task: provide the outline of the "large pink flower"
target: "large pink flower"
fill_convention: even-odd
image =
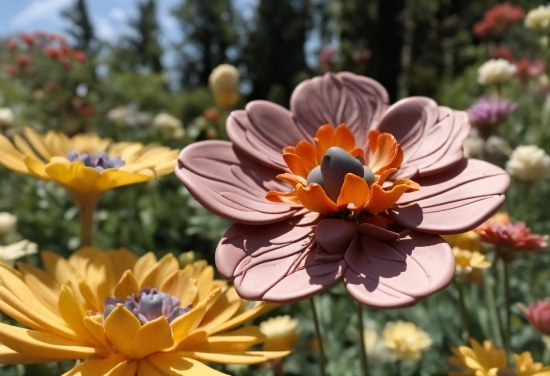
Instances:
[[[502,204],[510,178],[503,170],[486,162],[462,158],[462,141],[470,134],[466,113],[439,106],[431,99],[418,97],[401,100],[389,108],[387,92],[376,81],[349,73],[328,74],[300,83],[292,95],[290,111],[267,101],[252,101],[245,110],[233,111],[227,122],[227,131],[232,142],[208,141],[192,144],[180,153],[176,174],[197,200],[211,212],[238,222],[226,232],[216,251],[216,265],[222,277],[233,281],[238,293],[245,299],[290,303],[310,297],[341,279],[352,296],[365,305],[383,308],[408,306],[447,286],[455,272],[454,257],[449,245],[436,234],[464,233],[482,223]]]

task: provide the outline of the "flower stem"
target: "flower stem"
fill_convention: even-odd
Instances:
[[[460,281],[456,281],[455,279],[455,285],[457,289],[458,293],[459,305],[460,309],[463,328],[462,334],[463,340],[467,343],[470,336],[469,334],[468,325],[467,311],[465,305],[464,292],[463,287],[463,283]]]
[[[504,272],[504,288],[505,304],[506,316],[505,339],[504,346],[506,351],[509,358],[511,357],[510,341],[511,335],[511,315],[510,292],[510,275],[509,271],[510,267],[510,263],[507,259],[502,259]]]
[[[80,246],[88,246],[92,244],[93,224],[93,218],[98,201],[99,201],[100,195],[93,194],[85,195],[73,192],[72,195],[73,200],[78,209],[81,228],[80,239],[81,239]]]
[[[313,296],[309,300],[310,302],[316,334],[318,343],[320,376],[326,376],[325,369],[325,355],[323,346],[323,341],[320,329],[317,313]]]
[[[364,332],[363,317],[363,307],[361,303],[357,302],[357,306],[358,326],[360,337],[361,360],[363,371],[364,376],[368,376],[369,374],[368,365],[368,361],[366,348]]]
[[[488,308],[489,322],[494,340],[495,342],[502,343],[501,337],[500,322],[500,318],[498,314],[496,304],[493,286],[494,286],[494,279],[492,275],[488,275],[484,282],[486,303]]]

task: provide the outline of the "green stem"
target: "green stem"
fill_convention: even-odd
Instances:
[[[505,339],[504,346],[508,356],[508,358],[511,358],[510,340],[511,336],[511,315],[510,292],[510,271],[509,273],[510,266],[510,262],[504,259],[502,259],[504,270],[504,284],[505,306],[506,316]]]
[[[325,357],[323,341],[320,329],[317,313],[313,296],[309,300],[310,302],[316,334],[318,343],[319,355],[319,360],[320,376],[326,376],[325,369]]]
[[[468,324],[467,311],[465,305],[464,293],[463,289],[463,285],[461,281],[456,281],[455,279],[455,285],[457,289],[458,293],[459,305],[460,309],[463,328],[462,334],[463,340],[467,343],[470,337],[468,328]]]
[[[357,302],[357,309],[358,323],[360,338],[361,360],[364,375],[369,376],[368,361],[366,346],[364,333],[363,316],[363,307],[361,303]]]
[[[80,247],[92,245],[93,225],[93,219],[96,207],[100,197],[100,195],[96,194],[88,194],[88,195],[77,193],[72,192],[72,197],[78,210],[81,228],[80,238],[81,240]]]
[[[497,311],[496,303],[493,286],[494,282],[492,275],[488,275],[484,283],[486,303],[488,308],[489,322],[494,340],[497,343],[501,344],[502,342],[501,337],[500,324],[500,318]]]

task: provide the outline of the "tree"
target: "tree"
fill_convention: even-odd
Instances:
[[[219,64],[232,62],[237,59],[238,51],[237,43],[238,39],[236,28],[239,23],[239,19],[234,13],[231,0],[183,0],[180,5],[173,9],[172,13],[177,19],[184,37],[178,46],[181,58],[181,84],[185,87],[190,87],[207,84],[210,73]],[[232,59],[229,59],[229,48],[233,48]]]
[[[306,62],[305,43],[312,26],[309,0],[260,0],[253,28],[250,32],[244,51],[243,59],[246,65],[248,77],[252,81],[253,88],[248,100],[268,98],[284,105],[288,104],[291,92],[298,83],[310,74]]]
[[[161,73],[163,68],[161,59],[163,52],[159,42],[159,27],[157,19],[156,0],[146,0],[138,4],[138,18],[129,21],[129,25],[135,30],[135,34],[128,39],[129,47],[137,54],[140,67],[145,68],[156,73]]]
[[[72,26],[65,31],[75,39],[75,48],[85,51],[89,54],[92,52],[93,42],[95,40],[94,29],[89,17],[85,0],[75,0],[73,5],[62,11],[61,16],[72,22]]]

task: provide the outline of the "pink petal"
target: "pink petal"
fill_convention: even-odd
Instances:
[[[207,209],[217,215],[239,222],[249,224],[264,224],[277,222],[283,219],[293,217],[302,207],[285,203],[275,203],[266,200],[265,195],[269,190],[284,191],[289,191],[291,186],[275,178],[278,172],[256,162],[241,153],[232,147],[231,143],[223,141],[205,141],[192,144],[181,151],[175,171],[177,176],[195,198]]]
[[[446,287],[451,282],[455,269],[454,257],[450,247],[443,239],[436,235],[427,234],[408,230],[401,234],[401,238],[396,240],[380,241],[363,236],[356,239],[347,250],[345,257],[347,267],[344,273],[344,283],[347,289],[355,299],[365,305],[377,308],[394,308],[410,306],[415,304],[420,300]]]
[[[225,234],[216,251],[216,266],[222,276],[233,281],[236,289],[241,297],[247,299],[289,303],[307,298],[328,287],[340,278],[343,267],[343,255],[327,259],[317,260],[315,256],[319,252],[324,253],[313,241],[313,229],[317,222],[304,217],[263,226],[254,226],[238,224],[232,226]]]
[[[358,232],[359,227],[357,222],[333,218],[328,218],[320,221],[315,230],[316,240],[328,253],[343,253],[347,248],[351,241]]]
[[[394,220],[405,227],[427,232],[439,234],[449,234],[465,232],[474,228],[481,224],[497,211],[504,201],[504,193],[508,186],[510,180],[508,175],[505,171],[494,165],[483,161],[472,159],[464,159],[454,167],[435,175],[415,179],[421,186],[419,191],[404,194],[399,200],[395,206],[388,211]]]
[[[305,133],[314,136],[318,128],[327,123],[335,126],[344,123],[348,126],[354,135],[358,146],[364,146],[369,129],[375,125],[387,107],[388,95],[384,88],[377,82],[369,78],[345,72],[334,74],[329,72],[323,76],[304,81],[296,87],[291,98],[291,110],[295,115],[299,124],[305,129]]]
[[[293,115],[286,109],[276,104],[265,101],[251,101],[244,110],[233,111],[227,121],[226,128],[231,141],[244,153],[253,159],[273,168],[281,170],[288,170],[287,166],[282,157],[283,147],[294,146],[301,140],[313,141],[316,132],[307,133],[295,123]]]
[[[463,158],[462,145],[470,130],[467,114],[461,111],[454,111],[445,107],[439,107],[432,99],[421,97],[412,97],[400,101],[390,107],[378,125],[378,129],[382,132],[391,133],[401,145],[404,153],[404,160],[399,170],[392,177],[428,176],[448,168],[457,163]]]

